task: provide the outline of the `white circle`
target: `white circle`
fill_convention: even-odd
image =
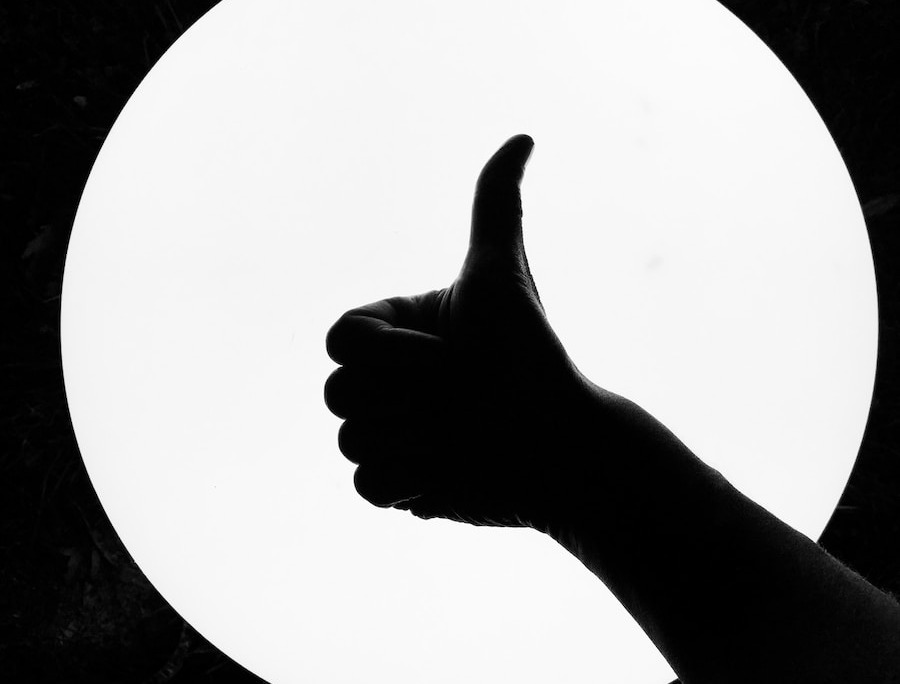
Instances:
[[[192,27],[155,66],[122,112],[96,162],[80,205],[66,264],[62,316],[63,362],[72,421],[90,477],[113,524],[142,570],[177,611],[227,654],[274,684],[303,681],[492,682],[661,682],[673,672],[605,587],[558,545],[532,531],[474,528],[372,508],[353,491],[352,470],[336,448],[337,419],[326,410],[321,391],[333,365],[325,354],[324,333],[344,310],[381,298],[444,287],[456,276],[467,246],[472,192],[481,165],[509,135],[528,132],[537,142],[523,185],[525,237],[531,268],[552,324],[580,369],[593,381],[640,403],[743,491],[811,538],[821,533],[848,479],[866,422],[875,368],[877,319],[873,263],[857,198],[834,142],[802,90],[772,53],[727,10],[704,0],[505,2],[227,0]]]

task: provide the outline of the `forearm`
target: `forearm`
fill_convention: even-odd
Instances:
[[[821,683],[832,682],[900,682],[900,607],[892,598],[864,581],[811,541],[738,492],[719,473],[701,462],[675,437],[650,416],[636,407],[627,411],[635,439],[622,465],[599,471],[592,492],[583,491],[579,505],[568,510],[548,532],[602,579],[647,633],[686,684],[749,682]],[[580,441],[592,449],[624,448],[624,444],[607,444],[599,433]]]

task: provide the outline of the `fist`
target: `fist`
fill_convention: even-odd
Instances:
[[[441,517],[478,525],[544,527],[547,516],[571,493],[572,482],[586,476],[595,465],[578,457],[578,440],[584,437],[581,427],[594,411],[591,385],[574,366],[548,322],[528,265],[523,242],[520,184],[534,142],[524,134],[508,140],[487,163],[477,180],[468,252],[458,277],[447,287],[421,294],[378,301],[346,312],[328,331],[325,348],[339,366],[324,385],[327,408],[344,420],[338,435],[339,449],[357,467],[353,481],[359,494],[377,506],[405,509],[422,518]]]

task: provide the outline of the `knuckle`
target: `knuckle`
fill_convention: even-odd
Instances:
[[[332,413],[341,418],[346,418],[346,396],[347,372],[345,367],[340,367],[329,375],[325,383],[324,390],[324,398],[326,406]]]
[[[359,466],[354,474],[354,486],[358,494],[367,501],[372,504],[381,507],[388,507],[392,504],[391,498],[385,490],[384,484],[377,476],[374,470],[368,467]]]
[[[326,351],[329,357],[337,363],[341,364],[345,362],[347,331],[351,323],[351,312],[345,312],[329,329],[326,334]]]
[[[358,464],[360,461],[360,444],[359,429],[358,425],[355,421],[345,420],[339,429],[338,434],[338,447],[342,454],[350,461]]]
[[[384,508],[391,507],[420,495],[420,487],[409,477],[404,475],[402,470],[393,465],[385,464],[375,467],[366,464],[358,467],[354,475],[354,485],[358,494],[372,504]]]

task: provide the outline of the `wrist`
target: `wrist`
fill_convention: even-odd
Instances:
[[[721,488],[729,484],[718,472],[705,464],[663,424],[634,402],[603,389],[584,379],[575,399],[566,436],[551,458],[559,467],[559,493],[548,497],[549,507],[543,514],[544,532],[566,546],[582,546],[597,539],[623,542],[651,534],[660,537],[679,535],[689,520],[717,517],[714,510]]]

